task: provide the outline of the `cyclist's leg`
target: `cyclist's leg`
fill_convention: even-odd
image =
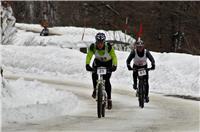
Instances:
[[[107,73],[107,74],[103,76],[103,77],[105,81],[105,89],[107,93],[108,99],[111,99],[111,85],[110,81],[111,73]]]
[[[137,71],[133,71],[133,81],[134,85],[133,83],[133,89],[135,89],[136,91],[137,87],[137,83],[138,73]],[[133,67],[135,69],[141,68],[140,67],[134,64]]]
[[[92,73],[93,88],[95,89],[97,84],[98,75],[96,73]]]
[[[145,97],[147,103],[148,101],[149,103],[149,81],[148,83],[149,79],[149,75],[147,70],[147,76],[145,77],[146,81]]]
[[[95,72],[93,72],[92,75],[93,86],[93,90],[92,97],[95,98],[96,98],[96,88],[98,77],[97,73]],[[97,69],[97,66],[98,68],[101,64],[98,60],[94,59],[92,67],[94,68],[92,69]]]
[[[137,79],[138,73],[135,71],[133,71],[133,83],[134,81],[133,87],[136,91],[137,88]]]
[[[111,99],[111,85],[110,80],[112,73],[107,73],[107,74],[103,76],[103,78],[105,81],[105,88],[107,95],[108,99]],[[110,69],[112,66],[112,60],[105,62],[102,63],[102,66],[107,67],[105,68]]]
[[[110,81],[111,73],[109,73],[104,76],[105,84],[105,88],[107,95],[107,100],[108,98],[107,105],[108,103],[107,107],[108,109],[112,109],[112,104],[111,93],[112,89]]]
[[[98,76],[96,73],[92,73],[92,77],[93,85],[93,90],[92,97],[95,98],[96,98],[96,88]]]
[[[148,98],[149,92],[149,75],[147,71],[146,82],[146,95]]]

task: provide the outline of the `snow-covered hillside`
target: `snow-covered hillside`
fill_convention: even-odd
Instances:
[[[43,37],[39,36],[39,32],[43,29],[40,25],[34,24],[23,24],[17,23],[16,26],[18,29],[22,29],[23,30],[18,30],[18,34],[17,34],[14,39],[18,42],[13,44],[15,45],[19,45],[24,46],[22,45],[29,46],[33,45],[36,46],[51,46],[68,47],[76,49],[76,48],[89,46],[89,45],[95,41],[95,37],[96,33],[101,32],[105,33],[106,35],[106,39],[109,40],[114,40],[128,43],[132,43],[136,40],[128,35],[126,35],[120,31],[110,31],[98,30],[90,28],[72,27],[57,27],[49,28],[50,36],[47,36]]]

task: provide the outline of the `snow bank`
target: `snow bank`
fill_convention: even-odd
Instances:
[[[74,112],[79,105],[79,101],[78,101],[77,97],[70,92],[63,91],[59,91],[54,88],[47,85],[39,82],[37,81],[24,81],[24,79],[19,79],[16,81],[12,81],[8,83],[6,83],[6,87],[2,88],[2,111],[3,115],[2,120],[5,122],[23,122],[33,120],[40,120],[63,115],[69,114],[70,112]]]
[[[186,54],[170,53],[159,53],[151,52],[156,62],[156,70],[152,71],[149,72],[149,76],[150,90],[152,92],[167,94],[176,95],[187,95],[191,96],[200,97],[200,88],[199,90],[200,84],[200,56],[195,56]],[[113,75],[111,80],[115,83],[123,84],[128,84],[128,88],[132,88],[133,81],[132,76],[132,72],[127,70],[126,64],[126,60],[129,54],[128,52],[117,52],[118,62],[119,60],[119,65],[117,70]],[[148,60],[148,64],[150,68],[151,64]]]
[[[152,87],[152,91],[159,92],[167,94],[186,95],[192,95],[190,96],[200,97],[200,56],[195,56],[187,54],[167,53],[162,53],[164,54],[158,53],[154,53],[155,58],[157,62],[157,64],[156,71],[151,73],[152,77],[150,80]]]
[[[4,46],[2,52],[3,63],[8,71],[16,72],[37,74],[41,75],[54,76],[62,76],[68,78],[77,78],[81,79],[87,77],[87,73],[85,69],[85,54],[79,52],[78,50],[64,49],[57,47],[42,47],[36,46],[38,47],[31,46],[27,47],[17,46]]]
[[[85,61],[86,55],[76,50],[68,49],[64,49],[56,47],[36,47],[32,46],[30,47],[8,46],[4,46],[2,51],[3,63],[8,71],[20,73],[29,73],[39,75],[51,76],[55,76],[70,79],[76,79],[76,81],[83,80],[87,81],[92,79],[90,73],[85,70]],[[186,54],[166,53],[158,53],[152,52],[152,54],[155,58],[156,64],[156,71],[150,71],[150,91],[167,94],[187,95],[196,96],[200,97],[199,90],[200,83],[199,81],[200,73],[199,69],[200,65],[199,66],[200,57]],[[127,70],[126,65],[126,60],[130,52],[124,52],[116,51],[118,59],[118,67],[116,72],[112,75],[111,79],[112,83],[125,85],[129,88],[132,87],[132,72]]]

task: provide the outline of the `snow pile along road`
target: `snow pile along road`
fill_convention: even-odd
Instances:
[[[8,71],[12,71],[14,73],[19,73],[37,75],[49,77],[49,78],[54,77],[62,78],[68,80],[82,81],[91,83],[91,77],[90,72],[85,71],[85,61],[86,55],[78,51],[78,50],[55,47],[40,47],[30,46],[26,47],[22,46],[4,46],[2,51],[3,53],[2,55],[3,59],[2,61]],[[199,79],[200,75],[199,66],[200,57],[186,54],[168,53],[158,53],[152,52],[156,62],[156,70],[150,72],[149,76],[150,80],[150,91],[153,92],[167,94],[176,95],[180,95],[198,97],[200,96],[199,89],[200,83]],[[118,66],[117,71],[112,74],[111,81],[114,85],[124,85],[127,89],[132,87],[132,71],[128,71],[126,64],[126,60],[130,52],[125,52],[115,51],[118,58]],[[152,65],[148,61],[149,67]]]
[[[10,81],[6,83],[6,87],[2,88],[2,108],[3,114],[2,120],[5,122],[24,122],[34,120],[38,120],[50,118],[52,117],[66,115],[76,111],[78,109],[79,105],[79,101],[77,97],[73,94],[70,92],[56,90],[55,88],[39,82],[37,81],[25,81],[22,78],[15,81]]]

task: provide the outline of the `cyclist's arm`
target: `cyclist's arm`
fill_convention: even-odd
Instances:
[[[148,59],[151,61],[151,64],[155,64],[155,61],[153,57],[149,51],[147,50],[146,54]]]
[[[117,66],[117,57],[115,53],[113,46],[111,50],[109,53],[112,59],[112,64],[115,66]]]
[[[40,36],[43,36],[44,34],[44,29],[42,29],[41,33],[40,31]]]
[[[130,65],[130,63],[135,56],[135,52],[136,51],[132,50],[128,57],[126,61],[127,65]]]
[[[90,64],[90,62],[94,53],[93,51],[94,47],[94,44],[92,44],[89,48],[89,50],[86,57],[86,65],[89,64]]]

